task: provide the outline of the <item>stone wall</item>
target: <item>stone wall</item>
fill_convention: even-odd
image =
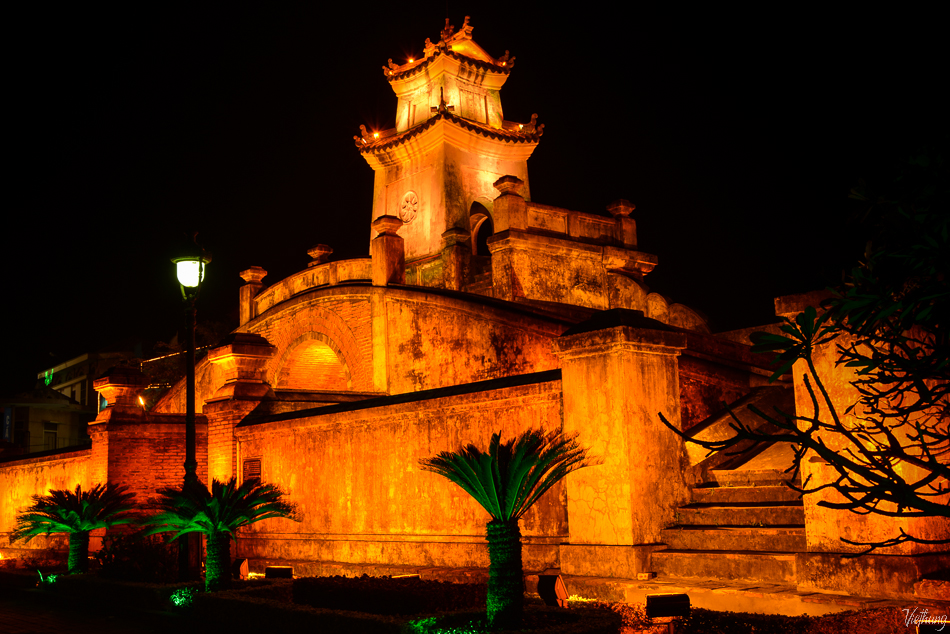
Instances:
[[[561,429],[561,398],[559,372],[548,372],[469,385],[279,415],[251,424],[249,420],[237,427],[239,464],[248,459],[260,459],[262,480],[280,485],[298,506],[301,523],[278,519],[267,520],[241,531],[236,556],[252,558],[463,567],[488,565],[485,527],[490,516],[464,491],[441,476],[420,470],[418,461],[472,442],[484,450],[493,432],[501,432],[503,441],[531,427]],[[522,519],[525,568],[539,571],[557,565],[557,545],[568,536],[564,482],[547,491]]]
[[[9,543],[9,534],[15,527],[17,513],[29,506],[33,495],[45,495],[52,489],[65,489],[74,490],[78,484],[86,489],[94,485],[88,474],[91,449],[81,449],[60,452],[49,455],[0,462],[0,552],[5,557],[22,555],[24,550],[40,551],[45,549],[66,550],[68,543],[64,535],[39,536],[28,542]]]

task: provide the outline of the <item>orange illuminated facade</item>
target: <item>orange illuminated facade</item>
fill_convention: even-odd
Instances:
[[[816,532],[826,531],[832,512],[788,498],[783,482],[792,456],[780,445],[739,458],[698,454],[660,423],[657,411],[685,430],[714,434],[724,423],[720,403],[793,403],[799,386],[789,378],[769,386],[767,361],[750,354],[747,332],[711,334],[702,315],[645,285],[659,258],[639,250],[634,205],[627,201],[595,201],[606,213],[579,212],[536,202],[531,199],[527,163],[543,135],[536,117],[521,123],[504,120],[500,94],[515,65],[508,53],[495,58],[474,42],[468,17],[458,31],[448,24],[437,42],[427,41],[423,58],[384,66],[385,78],[397,96],[396,128],[356,135],[356,147],[375,173],[369,259],[333,260],[328,245],[312,247],[309,267],[267,286],[265,269],[255,266],[242,272],[239,327],[196,370],[201,479],[259,476],[284,488],[300,509],[301,523],[271,519],[242,530],[235,553],[259,566],[291,563],[299,575],[364,571],[393,575],[411,569],[475,569],[488,567],[484,510],[452,484],[419,471],[419,460],[467,443],[485,444],[495,431],[506,437],[532,427],[577,432],[604,464],[572,474],[543,496],[522,520],[525,571],[557,570],[576,579],[634,579],[645,571],[673,578],[701,576],[907,597],[924,568],[947,566],[947,556],[923,548],[912,562],[890,560],[901,571],[885,579],[869,567],[843,577],[820,566],[827,551],[809,550]],[[140,379],[118,374],[102,382],[117,397],[90,427],[93,448],[57,463],[0,462],[0,536],[11,530],[13,513],[31,494],[53,485],[132,478],[144,484],[181,469],[173,450],[183,444],[184,385],[179,383],[148,413],[133,405]],[[727,539],[715,522],[739,524]],[[728,509],[723,516],[707,510],[718,503]],[[15,551],[0,539],[0,552]]]

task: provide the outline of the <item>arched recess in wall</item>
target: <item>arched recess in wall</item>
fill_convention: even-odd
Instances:
[[[491,213],[492,202],[487,199],[475,199],[470,210],[470,217],[473,255],[491,256],[487,246],[487,240],[494,232],[494,226]]]
[[[347,363],[338,345],[323,333],[309,332],[298,337],[289,345],[279,361],[275,374],[274,388],[280,390],[300,390],[345,391],[352,389],[352,377]]]

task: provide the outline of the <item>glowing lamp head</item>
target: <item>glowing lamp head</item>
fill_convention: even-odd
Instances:
[[[176,266],[176,273],[184,295],[186,289],[195,289],[199,288],[204,279],[207,266],[211,258],[194,240],[183,248],[178,257],[171,259]]]
[[[203,280],[206,266],[206,262],[201,259],[180,259],[175,261],[176,265],[176,271],[178,280],[181,285],[188,288],[196,288]]]

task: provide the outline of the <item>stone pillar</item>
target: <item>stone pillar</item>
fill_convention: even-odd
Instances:
[[[510,229],[523,230],[527,228],[527,204],[523,194],[525,182],[513,175],[507,175],[498,179],[493,185],[500,193],[493,203],[493,216],[494,230],[496,234]]]
[[[686,471],[688,460],[682,440],[659,420],[660,411],[676,426],[680,423],[678,367],[677,357],[687,342],[684,334],[646,317],[639,311],[616,309],[605,311],[572,328],[553,342],[562,368],[564,432],[581,432],[578,441],[603,458],[604,465],[582,469],[568,476],[566,484],[570,544],[561,546],[561,569],[564,573],[589,576],[630,577],[649,568],[651,551],[659,549],[660,531],[673,523],[675,509],[689,501]]]
[[[404,224],[402,220],[394,216],[384,215],[373,221],[372,228],[379,234],[371,241],[372,275],[372,285],[377,286],[385,286],[389,284],[405,284],[405,255],[404,240],[396,233]]]
[[[138,399],[139,395],[149,384],[149,380],[140,370],[125,366],[117,366],[107,371],[104,375],[94,380],[93,387],[107,401],[107,406],[98,414],[95,423],[107,422],[113,418],[132,419],[144,419],[144,411],[143,406]]]
[[[208,357],[211,363],[219,368],[224,378],[224,382],[204,405],[203,412],[208,420],[208,464],[209,478],[225,481],[237,474],[237,451],[233,428],[264,400],[275,398],[271,386],[265,382],[264,371],[268,360],[275,354],[276,348],[260,335],[249,333],[232,333],[217,347],[210,351]]]
[[[444,287],[451,290],[461,290],[464,283],[464,276],[469,264],[472,252],[470,240],[471,234],[468,230],[454,226],[442,234],[443,247],[442,251]]]
[[[256,306],[253,300],[260,291],[263,286],[262,280],[266,277],[267,271],[260,267],[254,266],[240,273],[246,284],[240,288],[239,303],[240,308],[239,325],[242,326],[257,316],[256,311]]]
[[[493,185],[500,193],[493,204],[494,235],[489,238],[487,244],[492,257],[492,294],[496,298],[508,301],[517,301],[526,296],[516,273],[519,268],[515,260],[523,253],[523,249],[513,248],[516,243],[523,245],[523,232],[527,225],[527,203],[524,197],[524,182],[516,176],[506,175],[497,180]]]
[[[88,481],[93,484],[107,483],[109,475],[109,438],[108,429],[110,422],[125,422],[142,423],[145,418],[144,410],[138,399],[140,394],[148,385],[148,379],[141,371],[125,366],[115,366],[93,381],[93,388],[107,401],[107,406],[99,412],[97,418],[88,425],[88,433],[92,441]]]
[[[636,221],[629,217],[633,210],[637,207],[625,199],[620,199],[608,205],[607,210],[614,217],[616,224],[616,238],[625,248],[635,249],[637,246],[637,240]]]

